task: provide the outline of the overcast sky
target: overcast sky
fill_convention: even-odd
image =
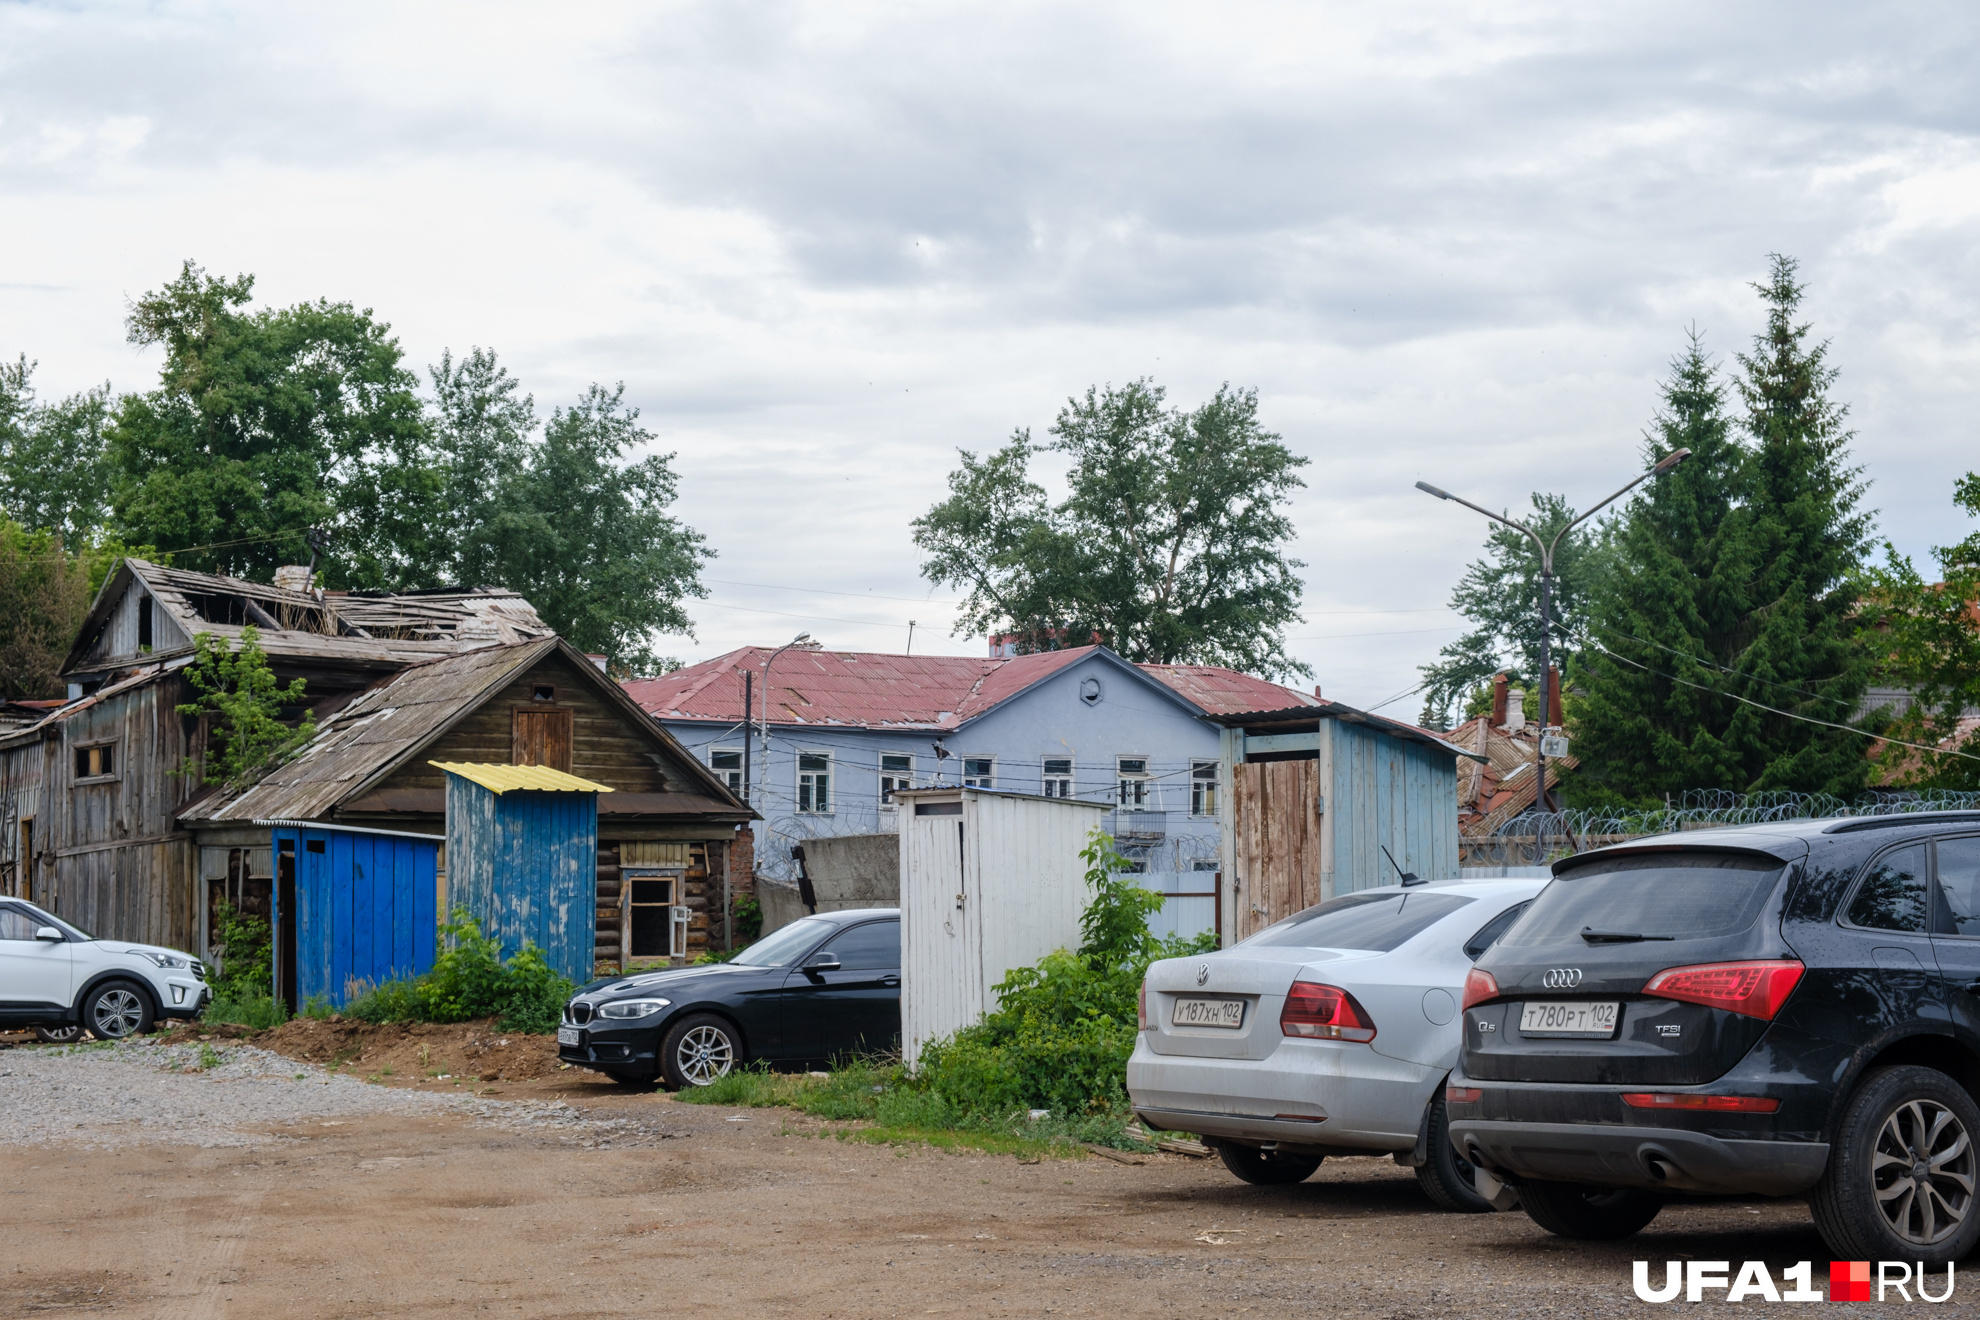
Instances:
[[[1480,519],[1411,489],[1420,477],[1499,508],[1550,488],[1585,506],[1634,473],[1659,378],[1692,323],[1728,359],[1761,322],[1751,289],[1773,250],[1800,258],[1816,333],[1829,339],[1882,531],[1915,556],[1963,534],[1950,483],[1975,466],[1979,175],[1975,9],[1964,5],[1101,4],[790,5],[5,5],[0,8],[0,354],[38,358],[44,398],[98,382],[148,388],[159,359],[123,342],[125,304],[193,258],[217,273],[251,272],[269,303],[326,297],[375,308],[422,370],[446,348],[495,347],[547,411],[593,380],[622,381],[682,475],[678,513],[719,549],[693,638],[666,639],[684,660],[806,631],[849,650],[923,650],[980,654],[981,640],[950,637],[954,592],[920,580],[908,522],[943,494],[956,447],[995,447],[1018,425],[1044,431],[1069,393],[1148,374],[1191,405],[1226,381],[1259,389],[1265,422],[1313,462],[1296,509],[1307,613],[1291,644],[1331,697],[1368,705],[1403,690],[1459,627],[1445,602],[1484,537]]]

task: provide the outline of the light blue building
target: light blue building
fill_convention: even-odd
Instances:
[[[742,649],[658,678],[626,684],[635,700],[764,816],[756,836],[757,872],[784,879],[792,876],[791,847],[807,839],[896,830],[895,789],[959,784],[1109,803],[1106,825],[1127,855],[1150,873],[1215,872],[1220,855],[1221,733],[1205,716],[1307,705],[1316,698],[1216,666],[1133,665],[1102,646],[1026,655],[977,658],[840,652],[808,647]]]

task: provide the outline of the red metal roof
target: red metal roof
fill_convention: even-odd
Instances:
[[[953,729],[1101,648],[1084,647],[1006,658],[925,656],[791,649],[777,656],[769,675],[769,717],[772,723]],[[626,691],[649,713],[660,719],[743,720],[743,672],[754,672],[760,685],[770,648],[746,647],[657,678],[628,681]],[[1139,669],[1207,712],[1280,708],[1311,703],[1311,699],[1284,687],[1215,666],[1140,665]]]

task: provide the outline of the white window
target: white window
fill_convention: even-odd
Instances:
[[[1043,762],[1043,795],[1047,797],[1070,798],[1073,779],[1073,763],[1071,758],[1046,758]]]
[[[717,749],[710,752],[710,766],[723,781],[731,792],[740,796],[743,788],[742,752],[735,749]]]
[[[1118,802],[1120,806],[1137,809],[1146,807],[1149,801],[1150,778],[1147,757],[1119,757],[1117,761]]]
[[[1190,815],[1195,816],[1216,816],[1218,808],[1219,762],[1212,760],[1196,760],[1192,762],[1190,785]]]
[[[798,782],[797,809],[799,813],[816,814],[828,814],[832,811],[830,786],[831,758],[829,753],[800,753],[798,757]]]
[[[897,791],[910,789],[914,786],[912,781],[913,759],[911,754],[881,753],[880,758],[880,801],[883,808],[893,808],[892,794]]]
[[[963,759],[963,782],[965,786],[987,789],[994,787],[994,758],[967,758]]]

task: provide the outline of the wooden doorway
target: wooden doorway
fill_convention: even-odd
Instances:
[[[512,764],[523,766],[541,766],[570,773],[572,761],[573,711],[569,708],[517,707],[513,713]]]

